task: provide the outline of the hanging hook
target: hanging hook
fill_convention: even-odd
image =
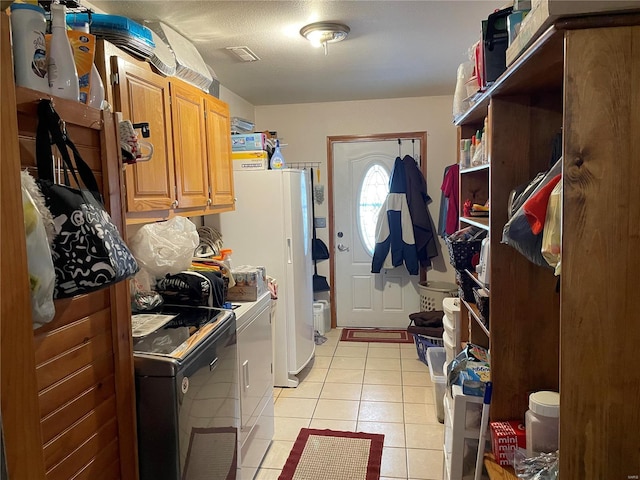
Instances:
[[[398,145],[398,157],[401,157],[401,139],[399,138],[397,139]]]
[[[412,141],[412,154],[414,161],[415,159],[415,139],[410,140]]]

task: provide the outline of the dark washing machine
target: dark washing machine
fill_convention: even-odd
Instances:
[[[132,317],[134,340],[134,357],[137,403],[139,467],[141,480],[226,480],[240,478],[239,437],[240,415],[235,314],[231,311],[202,307],[179,307],[165,306],[160,311]]]

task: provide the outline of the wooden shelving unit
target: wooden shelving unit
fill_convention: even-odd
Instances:
[[[489,229],[489,217],[461,217],[459,221],[487,230]]]
[[[560,390],[560,476],[565,480],[636,479],[640,474],[640,440],[635,433],[639,428],[640,371],[633,368],[615,375],[622,365],[634,365],[635,345],[640,344],[640,324],[637,319],[635,276],[640,269],[640,204],[635,197],[640,176],[640,145],[635,138],[640,122],[640,13],[560,20],[546,32],[457,120],[458,140],[468,138],[488,120],[487,145],[489,164],[460,170],[460,212],[466,199],[491,205],[490,219],[460,218],[461,227],[474,225],[490,232],[490,329],[480,322],[475,305],[461,301],[461,315],[468,317],[470,341],[491,348],[493,392],[491,420],[522,420],[527,409],[529,393],[540,390]],[[537,173],[549,169],[552,139],[563,131],[563,173],[562,274],[559,293],[552,270],[532,264],[512,248],[501,243],[503,227],[507,221],[507,202],[511,190],[530,181]]]

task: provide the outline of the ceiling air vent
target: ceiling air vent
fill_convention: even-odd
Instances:
[[[235,47],[226,47],[226,50],[228,50],[242,61],[245,62],[251,62],[260,60],[260,58],[246,46],[239,46]]]

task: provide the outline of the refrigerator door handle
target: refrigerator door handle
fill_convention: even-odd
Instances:
[[[292,258],[292,240],[291,238],[287,238],[287,256],[288,256],[287,260],[288,264],[292,264],[293,263]]]
[[[249,382],[249,360],[245,360],[242,365],[243,369],[243,379],[244,389],[248,389],[250,385]]]

